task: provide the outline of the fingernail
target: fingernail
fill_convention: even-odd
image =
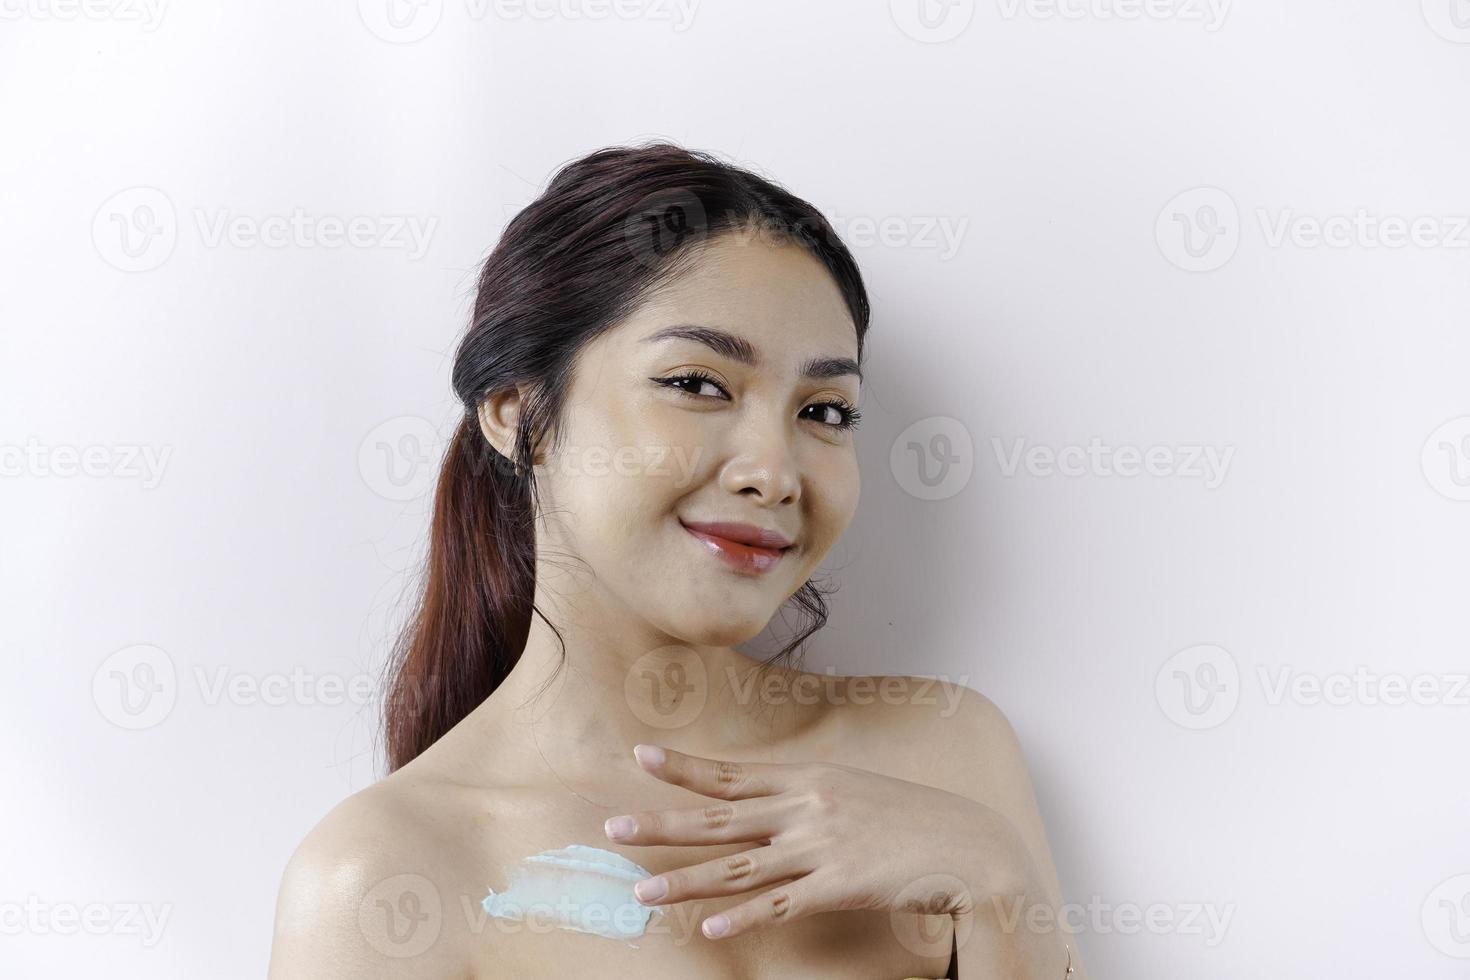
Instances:
[[[728,931],[730,923],[727,916],[723,914],[719,914],[706,920],[703,924],[703,930],[705,935],[709,938],[717,938],[723,935]]]
[[[605,823],[605,834],[610,838],[615,839],[628,836],[634,831],[635,821],[631,816],[620,816],[608,819]]]
[[[641,901],[655,901],[667,895],[667,884],[665,879],[660,876],[638,882],[634,887],[635,894]]]
[[[661,747],[650,745],[639,744],[634,746],[634,753],[639,762],[646,766],[659,766],[666,760],[666,753]]]

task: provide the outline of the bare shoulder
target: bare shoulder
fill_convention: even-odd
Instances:
[[[455,843],[446,838],[442,789],[403,770],[341,801],[306,834],[285,866],[278,893],[269,976],[273,980],[297,980],[378,976],[407,977],[457,977],[466,975],[465,947],[454,935],[453,903],[462,887],[461,873],[455,866]]]
[[[1018,767],[1024,776],[1024,764],[1017,736],[1007,716],[989,697],[966,685],[938,678],[908,675],[858,675],[844,678],[840,691],[844,730],[862,743],[865,756],[916,775],[906,777],[968,796],[990,795],[1015,779]]]
[[[851,702],[844,728],[862,743],[873,763],[862,767],[939,789],[980,802],[1005,817],[1034,864],[1051,901],[1060,902],[1060,887],[1048,838],[1020,741],[1009,719],[992,699],[966,685],[920,677],[868,677],[863,684],[849,683],[845,688]],[[886,681],[888,695],[870,699],[857,696],[876,685],[880,693]]]

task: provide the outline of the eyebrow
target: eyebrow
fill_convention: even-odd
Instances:
[[[703,344],[722,356],[753,367],[759,367],[760,359],[755,347],[747,340],[722,329],[690,324],[682,324],[662,328],[644,339],[644,343],[673,339],[683,339]],[[842,357],[816,356],[803,363],[799,370],[800,375],[807,378],[826,379],[852,375],[861,382],[863,375],[858,365],[852,358]]]

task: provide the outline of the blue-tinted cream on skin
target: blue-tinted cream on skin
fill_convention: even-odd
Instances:
[[[633,891],[633,884],[650,876],[649,872],[627,858],[606,850],[576,844],[526,857],[510,872],[507,890],[497,893],[492,889],[481,905],[491,917],[544,924],[624,941],[643,935],[652,912],[665,912],[664,907],[640,903]]]

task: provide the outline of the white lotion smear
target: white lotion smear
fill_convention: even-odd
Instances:
[[[643,935],[652,912],[664,912],[663,906],[643,905],[634,894],[633,885],[651,874],[629,859],[602,849],[577,844],[526,857],[509,874],[509,888],[498,894],[492,889],[481,905],[491,917],[538,923],[615,939],[630,939]]]

